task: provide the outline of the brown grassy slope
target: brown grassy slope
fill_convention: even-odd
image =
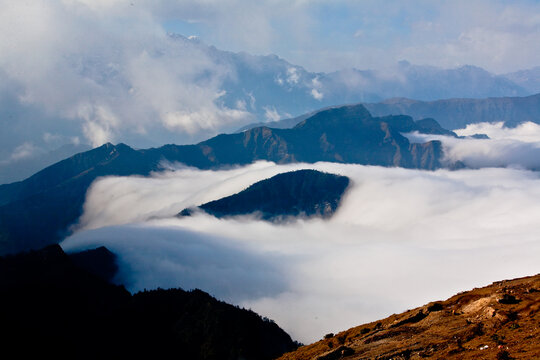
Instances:
[[[421,359],[540,359],[540,274],[530,277],[496,282],[489,286],[460,293],[445,301],[433,302],[418,308],[371,323],[352,328],[282,356],[279,360],[291,360],[376,359],[380,360]]]

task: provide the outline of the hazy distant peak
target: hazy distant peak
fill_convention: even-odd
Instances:
[[[417,101],[417,100],[401,97],[393,97],[395,98],[390,98],[385,100],[380,103],[385,104],[401,104],[410,103],[410,104],[418,102]]]

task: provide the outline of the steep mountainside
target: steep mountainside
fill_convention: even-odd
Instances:
[[[158,148],[135,150],[124,144],[107,144],[87,152],[79,154],[55,164],[20,182],[0,186],[0,254],[13,253],[24,250],[39,248],[49,244],[56,243],[64,237],[68,228],[81,214],[86,192],[91,183],[98,177],[112,175],[147,175],[152,171],[159,170],[161,161],[179,162],[203,169],[215,168],[225,165],[243,165],[259,160],[268,160],[278,163],[326,161],[426,169],[435,169],[441,166],[439,161],[442,156],[442,144],[435,140],[422,144],[412,144],[400,133],[406,131],[433,131],[434,125],[415,122],[409,116],[390,116],[375,118],[361,105],[327,109],[318,113],[302,122],[292,129],[275,129],[261,127],[234,134],[223,134],[195,145],[168,145]]]
[[[349,178],[312,170],[299,170],[291,172],[279,174],[271,178],[257,182],[239,193],[201,205],[198,208],[219,218],[229,216],[259,213],[263,220],[279,221],[291,216],[317,216],[326,218],[332,216],[336,210],[343,194],[349,184]],[[192,212],[188,209],[181,212],[180,215],[188,215]]]
[[[99,176],[116,175],[148,174],[156,165],[152,162],[148,162],[140,152],[122,144],[116,145],[107,144],[84,153],[79,154],[55,164],[43,170],[24,181],[0,186],[0,245],[0,254],[13,253],[24,250],[39,248],[60,240],[69,226],[80,216],[86,192],[91,183]]]
[[[330,334],[317,343],[300,348],[295,352],[285,354],[280,360],[308,360],[354,359],[407,360],[428,358],[433,359],[540,359],[540,274],[532,277],[496,282],[489,286],[460,293],[445,301],[434,302],[398,315],[393,315],[385,319],[356,327],[334,335]]]
[[[2,352],[18,358],[47,357],[76,359],[107,358],[142,358],[215,359],[272,359],[296,347],[291,338],[273,322],[262,318],[253,312],[220,302],[200,290],[186,291],[179,289],[149,291],[131,295],[122,287],[112,285],[76,266],[58,245],[54,245],[39,251],[20,254],[0,259],[0,335],[2,339]]]
[[[24,179],[30,176],[40,170],[75,154],[90,150],[91,146],[83,144],[73,145],[75,144],[66,144],[54,150],[40,153],[36,155],[32,155],[27,158],[8,161],[0,161],[0,184],[10,183]]]

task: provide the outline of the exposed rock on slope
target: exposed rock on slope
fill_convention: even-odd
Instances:
[[[186,292],[180,289],[147,291],[132,295],[122,287],[109,284],[104,280],[76,266],[57,244],[38,251],[0,258],[0,333],[3,354],[14,354],[19,358],[47,357],[76,359],[119,358],[231,359],[270,360],[296,347],[291,338],[273,322],[265,320],[253,312],[218,301],[200,290]]]
[[[445,301],[434,302],[398,315],[393,315],[385,319],[356,327],[335,335],[331,334],[319,342],[299,348],[297,351],[283,355],[280,360],[378,359],[383,360],[424,359],[533,359],[540,358],[540,278],[540,274],[532,277],[496,282],[489,286],[460,293]]]
[[[263,220],[277,221],[290,216],[317,216],[325,218],[330,217],[336,210],[343,194],[349,184],[349,180],[347,177],[310,170],[300,170],[291,172],[279,174],[271,178],[257,182],[239,193],[198,206],[202,210],[219,218],[227,216],[242,215],[258,213]],[[189,215],[190,210],[184,210],[178,215]]]

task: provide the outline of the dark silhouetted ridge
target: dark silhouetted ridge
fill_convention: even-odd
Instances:
[[[342,197],[349,183],[349,178],[342,176],[311,170],[300,170],[279,174],[271,178],[257,182],[241,192],[227,197],[200,205],[200,209],[219,218],[229,216],[253,214],[259,214],[263,220],[279,221],[292,216],[300,216],[309,217],[314,216],[328,218],[336,211]],[[191,215],[191,211],[187,209],[178,214],[182,216]]]
[[[17,358],[47,357],[72,359],[119,358],[150,358],[254,360],[275,358],[296,346],[289,336],[273,322],[262,318],[255,313],[219,301],[199,290],[187,291],[179,289],[147,291],[132,295],[122,287],[113,285],[77,266],[62,250],[57,244],[41,250],[0,258],[0,334],[3,352]]]
[[[117,259],[116,255],[103,246],[97,248],[75,253],[68,254],[69,258],[74,264],[76,266],[107,281],[111,281],[118,271]]]

